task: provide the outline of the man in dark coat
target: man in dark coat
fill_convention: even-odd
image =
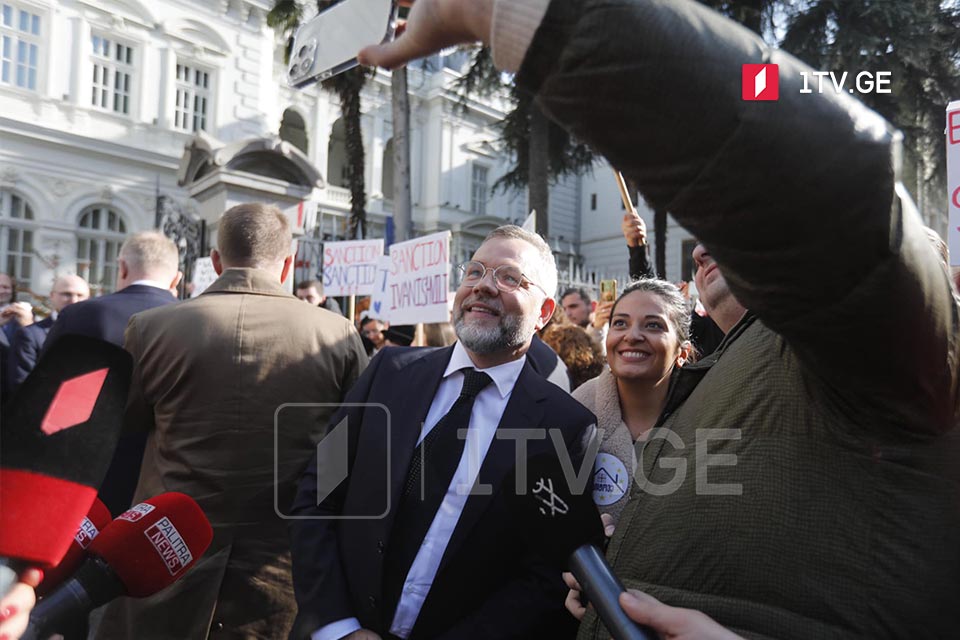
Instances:
[[[61,312],[70,305],[85,300],[89,297],[89,286],[83,278],[75,275],[66,275],[56,278],[50,293],[51,316],[21,328],[15,333],[11,342],[8,367],[11,390],[15,391],[35,366],[51,328]]]
[[[13,336],[21,327],[29,325],[33,322],[32,308],[28,303],[16,301],[17,285],[15,278],[8,274],[0,273],[0,403],[5,402],[9,392],[9,380],[8,371],[9,353]]]
[[[339,305],[334,299],[324,294],[323,284],[318,280],[307,280],[298,283],[295,289],[295,293],[296,297],[308,303],[338,314],[343,315]]]

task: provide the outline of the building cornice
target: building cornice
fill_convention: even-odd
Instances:
[[[173,156],[159,153],[140,147],[133,147],[58,130],[0,116],[0,134],[7,136],[18,137],[31,142],[40,142],[70,149],[79,150],[82,155],[99,155],[109,160],[120,158],[131,163],[175,172],[179,165],[180,155]]]

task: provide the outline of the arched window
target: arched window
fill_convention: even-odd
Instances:
[[[127,226],[121,215],[109,206],[98,204],[87,208],[80,215],[78,225],[77,271],[80,276],[85,278],[92,289],[100,293],[108,293],[114,291],[117,274],[117,259],[120,247],[127,233]]]
[[[32,269],[34,252],[34,231],[36,226],[33,208],[23,197],[12,191],[0,190],[0,265],[4,273],[14,276],[24,289],[31,288]]]
[[[336,121],[332,127],[328,145],[327,182],[330,186],[348,187],[347,175],[348,171],[348,164],[346,148],[346,138],[345,127],[342,117]]]
[[[384,199],[392,201],[394,193],[394,140],[391,136],[384,148],[382,160],[382,176],[381,189]]]
[[[279,133],[281,139],[289,142],[305,154],[308,154],[308,137],[306,129],[306,125],[301,115],[294,110],[289,108],[284,111]]]

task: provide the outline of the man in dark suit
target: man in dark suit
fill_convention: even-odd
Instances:
[[[459,342],[444,349],[383,349],[344,401],[364,404],[344,407],[331,421],[334,431],[346,427],[351,475],[325,496],[317,493],[337,458],[325,455],[337,447],[320,447],[315,461],[307,468],[293,507],[292,542],[295,587],[300,611],[291,638],[318,640],[337,638],[490,638],[565,637],[561,568],[543,560],[523,542],[523,534],[505,499],[514,489],[514,468],[522,429],[548,429],[559,434],[567,451],[556,451],[551,439],[526,441],[526,456],[570,456],[577,469],[583,457],[582,441],[594,418],[588,411],[536,372],[526,356],[535,331],[544,325],[554,311],[557,276],[553,255],[541,237],[511,225],[493,230],[469,262],[461,266],[463,280],[454,300],[453,317]]]
[[[343,315],[339,305],[334,299],[324,294],[323,284],[318,280],[307,280],[297,283],[295,290],[295,294],[297,298],[315,306],[318,306],[332,312]]]
[[[117,292],[108,295],[87,300],[63,309],[50,331],[45,345],[52,345],[59,336],[67,334],[79,334],[94,337],[122,346],[124,331],[131,316],[142,311],[175,302],[175,298],[171,292],[180,281],[178,248],[171,240],[155,230],[132,235],[121,247],[118,259]],[[118,443],[109,469],[101,485],[99,497],[116,517],[130,506],[138,479],[147,434],[138,432],[123,435]]]
[[[85,300],[89,297],[89,286],[84,279],[76,275],[64,275],[56,279],[51,290],[50,299],[52,313],[49,317],[21,328],[14,334],[10,349],[9,364],[9,381],[12,390],[16,390],[34,367],[50,330],[61,311],[70,305]]]
[[[117,292],[91,299],[64,309],[51,329],[48,337],[49,345],[60,335],[79,334],[98,338],[122,346],[124,331],[131,316],[138,312],[174,302],[175,298],[171,291],[180,281],[178,248],[170,239],[155,230],[134,235],[127,239],[121,247],[118,259]]]
[[[8,363],[12,339],[17,331],[22,327],[33,323],[32,307],[28,303],[16,301],[17,285],[16,280],[10,274],[0,273],[0,403],[5,402],[9,391]]]

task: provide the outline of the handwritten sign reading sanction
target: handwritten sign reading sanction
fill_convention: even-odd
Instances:
[[[383,239],[369,239],[352,241],[328,242],[324,244],[323,283],[325,296],[370,295],[373,291],[376,275],[377,259],[383,255]]]
[[[952,266],[960,266],[960,100],[949,103],[947,110],[946,149],[948,213],[949,217],[948,242]]]
[[[387,285],[386,301],[389,306],[388,314],[391,324],[414,324],[420,322],[443,322],[449,320],[447,300],[450,264],[449,255],[450,232],[439,232],[390,246],[390,270]]]

